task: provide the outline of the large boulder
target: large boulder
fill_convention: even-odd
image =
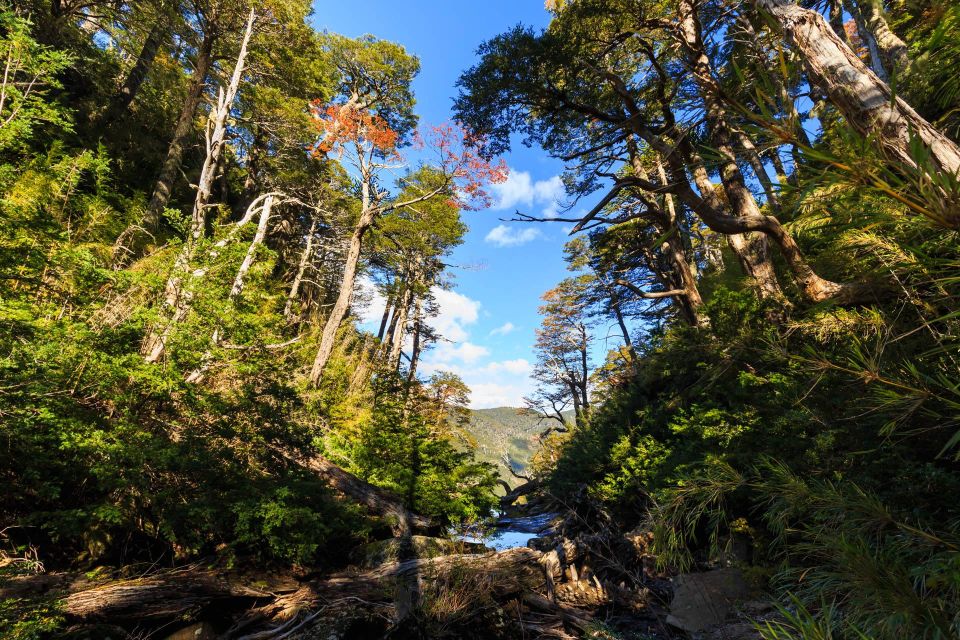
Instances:
[[[674,595],[670,605],[670,614],[667,619],[668,624],[690,633],[699,632],[724,622],[736,601],[745,598],[749,593],[749,589],[740,570],[732,567],[706,572],[681,575],[674,579]]]

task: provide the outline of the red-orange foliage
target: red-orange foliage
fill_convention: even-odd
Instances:
[[[324,108],[320,103],[315,101],[312,105],[315,121],[321,137],[313,151],[314,155],[325,154],[345,144],[355,142],[366,142],[385,155],[395,151],[398,137],[397,132],[390,128],[384,119],[364,109],[359,109],[349,104],[332,104]]]
[[[415,146],[434,150],[439,155],[439,168],[449,176],[456,187],[455,204],[462,209],[474,210],[489,207],[492,199],[487,189],[487,185],[505,182],[509,173],[506,164],[502,159],[494,163],[482,157],[478,151],[484,146],[481,139],[473,135],[458,123],[449,123],[432,127],[423,134],[418,132],[415,138]]]
[[[487,189],[487,185],[504,182],[507,178],[508,170],[504,161],[491,162],[482,157],[479,150],[483,147],[483,140],[471,134],[459,124],[447,124],[432,127],[425,131],[414,133],[414,147],[420,150],[432,151],[437,154],[436,169],[446,176],[455,193],[450,204],[459,208],[476,210],[490,206],[492,199]],[[381,117],[347,103],[324,106],[318,101],[313,101],[312,108],[320,138],[312,150],[314,156],[344,149],[346,145],[357,142],[369,145],[381,154],[399,160],[397,149],[398,135]]]

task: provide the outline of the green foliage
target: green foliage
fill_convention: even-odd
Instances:
[[[69,53],[44,46],[36,41],[31,32],[32,22],[10,11],[5,5],[0,10],[0,56],[4,69],[3,77],[0,81],[0,154],[26,150],[38,127],[48,127],[52,130],[69,130],[71,126],[70,112],[56,101],[51,99],[49,95],[62,87],[58,75],[73,62]]]
[[[432,412],[422,410],[430,400],[426,399],[418,401],[412,396],[405,397],[392,390],[405,383],[383,373],[375,385],[376,398],[370,421],[362,425],[356,437],[344,442],[356,470],[360,476],[375,484],[386,487],[405,498],[408,505],[416,511],[432,516],[443,522],[475,521],[488,516],[497,503],[493,491],[496,484],[496,474],[492,465],[474,460],[472,452],[458,447],[446,415],[442,415],[439,423],[426,420]]]
[[[64,617],[59,611],[56,603],[31,601],[19,599],[5,599],[0,601],[0,637],[10,640],[41,640],[52,637],[55,632],[62,630],[64,623]]]

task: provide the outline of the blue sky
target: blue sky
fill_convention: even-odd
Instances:
[[[537,314],[541,294],[567,275],[561,255],[567,227],[561,224],[530,224],[502,222],[518,210],[534,215],[550,215],[563,206],[564,197],[559,178],[563,166],[541,150],[518,146],[505,158],[512,172],[507,184],[496,186],[496,204],[493,210],[464,213],[470,231],[463,246],[457,249],[452,262],[467,267],[454,270],[456,281],[452,291],[436,291],[442,312],[434,324],[451,342],[440,343],[425,358],[422,373],[444,368],[459,373],[473,390],[473,407],[521,406],[523,396],[530,391],[529,369],[533,359],[534,332],[540,320]],[[369,33],[401,44],[421,59],[422,70],[414,85],[422,124],[436,124],[449,121],[454,85],[461,72],[474,64],[476,48],[484,41],[519,23],[544,27],[550,18],[541,0],[492,0],[481,2],[409,0],[405,2],[370,0],[362,2],[314,3],[313,26],[353,37]],[[379,317],[378,301],[374,300],[368,315]]]

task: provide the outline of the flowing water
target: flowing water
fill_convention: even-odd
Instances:
[[[458,537],[463,541],[481,543],[498,551],[526,546],[530,539],[544,535],[550,532],[550,524],[557,514],[551,512],[517,517],[503,517],[499,518],[493,528],[487,531],[485,535],[481,535],[477,532],[469,532]]]

